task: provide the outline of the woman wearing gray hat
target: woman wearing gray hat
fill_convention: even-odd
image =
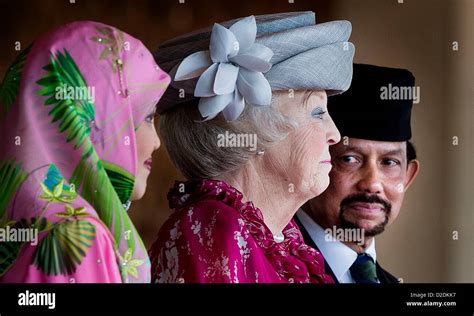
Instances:
[[[203,30],[171,40],[162,45],[154,57],[160,67],[170,72],[174,79],[158,106],[161,134],[172,161],[189,181],[176,183],[168,195],[170,206],[175,212],[162,227],[150,252],[152,263],[152,277],[155,282],[218,283],[329,283],[333,280],[324,272],[324,260],[319,252],[305,244],[292,218],[301,205],[324,191],[328,185],[331,166],[329,146],[338,142],[341,138],[326,109],[327,95],[343,92],[349,87],[352,75],[353,44],[347,42],[351,31],[350,22],[338,21],[315,25],[314,12],[297,12],[246,18],[212,26],[212,30]]]

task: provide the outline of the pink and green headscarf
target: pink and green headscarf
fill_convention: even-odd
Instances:
[[[40,38],[20,54],[8,70],[0,87],[0,191],[0,227],[37,227],[41,233],[35,256],[35,266],[45,274],[58,275],[71,273],[79,265],[94,237],[94,230],[85,218],[92,217],[100,219],[113,236],[118,264],[124,282],[150,282],[150,265],[146,249],[127,213],[125,207],[132,193],[137,166],[136,129],[153,110],[169,83],[170,77],[157,66],[151,54],[140,41],[112,27],[97,22],[83,21],[68,24]],[[0,243],[0,277],[14,265],[24,244],[20,243]]]

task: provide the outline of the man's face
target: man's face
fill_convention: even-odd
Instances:
[[[384,231],[386,225],[391,224],[397,217],[401,207],[405,191],[412,182],[418,170],[418,161],[407,162],[406,153],[406,142],[384,142],[350,138],[347,143],[343,141],[331,147],[330,150],[333,167],[330,173],[330,184],[327,190],[317,197],[310,201],[312,216],[323,228],[331,228],[335,226],[342,228],[354,228],[365,229],[365,236],[374,236]]]

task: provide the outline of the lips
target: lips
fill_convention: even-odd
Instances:
[[[356,202],[351,204],[348,207],[353,210],[359,212],[373,214],[373,213],[377,213],[383,210],[383,206],[381,204],[375,203]]]
[[[376,194],[357,193],[349,195],[341,201],[340,208],[340,217],[345,220],[353,223],[360,220],[365,221],[375,221],[379,222],[385,218],[387,222],[392,207],[391,202]]]
[[[332,164],[330,156],[329,158],[325,159],[321,161],[320,160],[320,164],[321,164],[332,167]]]
[[[144,166],[149,170],[151,171],[152,167],[152,159],[150,158],[148,159],[144,162]]]

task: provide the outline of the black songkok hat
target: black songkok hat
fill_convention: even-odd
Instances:
[[[411,137],[410,119],[413,100],[419,98],[414,87],[415,79],[411,72],[407,70],[360,64],[354,64],[352,84],[344,94],[328,97],[328,110],[340,132],[342,137],[346,136],[356,138],[380,141],[408,141]]]

